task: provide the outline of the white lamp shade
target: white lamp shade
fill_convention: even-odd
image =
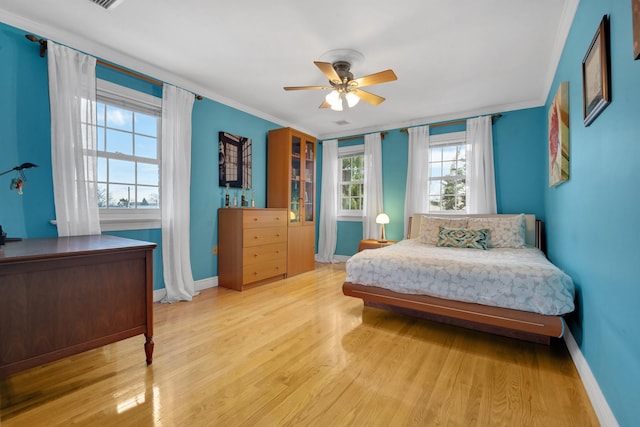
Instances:
[[[347,92],[345,96],[349,109],[357,105],[360,99],[354,92]]]
[[[390,220],[388,215],[384,213],[380,213],[376,218],[376,223],[379,224],[388,224]]]

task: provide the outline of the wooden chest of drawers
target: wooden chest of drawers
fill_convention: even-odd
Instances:
[[[261,209],[257,208],[220,208],[218,212],[218,285],[241,291],[245,286],[265,283],[286,277],[287,271],[287,210],[276,208]]]

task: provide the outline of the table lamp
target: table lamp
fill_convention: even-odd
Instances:
[[[380,213],[376,218],[376,222],[377,224],[381,224],[381,239],[377,241],[381,243],[386,242],[385,237],[385,224],[389,224],[389,217],[388,215],[384,213]]]

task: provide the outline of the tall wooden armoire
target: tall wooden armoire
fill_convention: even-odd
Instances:
[[[309,271],[314,269],[316,200],[315,187],[315,180],[316,138],[290,128],[282,128],[269,131],[268,140],[267,167],[267,207],[274,208],[287,208],[289,217],[288,230],[287,272],[289,276]]]

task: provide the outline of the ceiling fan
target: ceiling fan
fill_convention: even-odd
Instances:
[[[385,98],[360,89],[363,87],[387,82],[397,80],[395,73],[390,69],[355,79],[353,75],[350,71],[351,64],[349,62],[340,60],[332,63],[316,61],[313,62],[325,75],[329,80],[329,86],[288,86],[283,89],[288,91],[295,90],[307,90],[332,89],[319,108],[330,108],[337,111],[342,111],[345,101],[349,108],[353,107],[358,103],[360,99],[372,105],[376,106],[385,101]]]

